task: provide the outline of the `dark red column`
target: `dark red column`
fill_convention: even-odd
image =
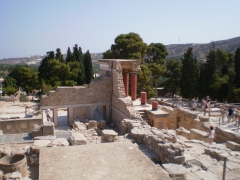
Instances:
[[[158,101],[153,101],[152,104],[152,110],[158,110]]]
[[[146,104],[147,94],[146,92],[141,92],[141,105],[145,105]]]
[[[125,93],[125,95],[128,96],[129,90],[129,73],[127,72],[123,72],[123,78]]]
[[[137,74],[135,73],[131,73],[131,94],[132,100],[136,100],[137,88]]]

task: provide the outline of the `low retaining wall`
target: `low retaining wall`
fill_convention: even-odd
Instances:
[[[3,132],[3,134],[7,134],[24,133],[30,133],[32,132],[32,128],[34,124],[42,125],[43,124],[42,120],[42,116],[37,116],[39,117],[28,118],[16,119],[0,120],[0,128]]]
[[[229,130],[225,130],[220,127],[216,127],[215,132],[215,136],[214,141],[218,143],[223,143],[227,141],[232,141],[237,143],[240,144],[240,135],[237,134]]]

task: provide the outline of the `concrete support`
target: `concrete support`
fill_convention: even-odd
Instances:
[[[145,105],[146,104],[147,94],[146,92],[141,92],[141,105]]]
[[[137,90],[137,74],[135,73],[131,73],[131,94],[132,100],[136,100]]]
[[[158,101],[153,101],[152,104],[152,110],[158,110]]]
[[[94,108],[96,107],[92,106],[91,109],[91,119],[95,120],[94,112]]]
[[[128,96],[129,92],[129,73],[127,72],[123,72],[123,78],[125,93],[125,95]]]
[[[53,122],[55,127],[58,126],[58,109],[56,108],[54,109],[53,110]]]
[[[73,109],[74,108],[70,107],[68,109],[68,121],[69,125],[73,124]]]

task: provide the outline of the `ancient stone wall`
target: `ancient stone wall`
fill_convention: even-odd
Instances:
[[[115,61],[113,65],[114,68],[116,68],[113,72],[113,86],[112,105],[112,119],[115,124],[121,132],[121,123],[124,118],[135,119],[139,119],[141,122],[142,120],[141,116],[138,112],[138,111],[134,109],[133,104],[133,103],[130,96],[126,97],[124,87],[123,80],[121,63],[117,61]]]
[[[240,144],[240,135],[228,130],[223,129],[220,127],[216,127],[215,132],[215,136],[214,141],[218,143],[225,143],[227,141],[232,141],[237,143]]]
[[[7,134],[22,133],[28,133],[32,132],[32,128],[34,124],[42,125],[43,124],[42,119],[42,117],[37,117],[39,118],[33,118],[35,119],[29,118],[20,119],[6,120],[1,120],[0,123],[0,128],[3,132],[3,134]]]
[[[41,100],[41,105],[44,106],[49,106],[70,105],[82,104],[99,103],[110,103],[111,101],[112,87],[112,77],[110,76],[100,76],[102,77],[98,80],[91,82],[87,87],[83,86],[65,87],[58,87],[55,91],[51,91],[48,96],[42,99]]]
[[[91,114],[91,107],[77,107],[73,108],[73,119],[92,119]]]
[[[188,130],[193,129],[198,129],[207,132],[209,131],[210,124],[209,123],[209,118],[206,116],[199,116],[198,118],[198,115],[191,111],[186,109],[177,109],[165,106],[161,109],[169,113],[168,122],[168,128],[171,129],[176,129],[180,127],[182,127]]]

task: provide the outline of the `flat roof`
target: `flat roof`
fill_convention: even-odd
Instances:
[[[40,150],[39,165],[39,180],[57,180],[62,179],[77,180],[81,179],[82,180],[138,180],[170,180],[169,176],[161,167],[156,165],[146,156],[140,151],[138,147],[133,144],[129,141],[122,141],[124,142],[106,143],[96,144],[82,145],[76,146],[43,148]]]

